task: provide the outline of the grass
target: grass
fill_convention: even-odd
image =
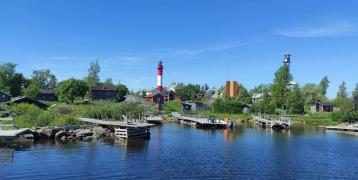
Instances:
[[[20,128],[25,128],[49,126],[61,126],[79,124],[78,117],[85,117],[101,119],[114,119],[118,120],[122,118],[122,115],[128,114],[132,117],[138,117],[145,109],[144,107],[139,105],[133,104],[127,104],[104,101],[99,101],[90,104],[84,105],[71,105],[63,103],[56,103],[56,106],[51,107],[49,110],[44,110],[37,107],[33,105],[25,104],[19,104],[15,106],[10,107],[10,110],[16,114],[15,125]]]
[[[301,115],[291,115],[289,116],[292,120],[297,121],[303,121],[307,124],[314,125],[331,125],[338,124],[341,122],[339,121],[334,121],[332,118],[332,112],[323,112],[325,113],[320,113]]]

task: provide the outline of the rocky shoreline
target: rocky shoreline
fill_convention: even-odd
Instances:
[[[31,139],[35,140],[34,141],[46,139],[55,139],[64,141],[69,140],[91,141],[94,140],[104,137],[112,137],[114,136],[114,132],[106,128],[99,127],[95,126],[88,126],[72,125],[74,126],[56,127],[35,127],[27,131],[20,135],[20,138]]]

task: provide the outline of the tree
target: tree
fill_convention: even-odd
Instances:
[[[348,96],[346,84],[344,81],[340,84],[339,89],[339,90],[337,94],[337,98],[347,98]]]
[[[294,86],[292,91],[288,94],[287,105],[288,105],[288,109],[289,113],[294,114],[300,114],[304,113],[304,99],[300,90],[298,86]]]
[[[192,84],[185,85],[181,84],[182,85],[178,85],[176,89],[176,95],[180,96],[185,99],[190,100],[194,100],[196,99],[198,94],[200,93],[200,89],[201,89],[200,85],[196,85]]]
[[[9,63],[4,63],[0,65],[0,90],[8,93],[13,96],[17,96],[21,95],[21,89],[24,85],[25,84],[25,80],[24,76],[20,73],[16,73],[16,64],[11,63],[7,62]]]
[[[288,66],[281,66],[277,71],[275,74],[275,77],[273,82],[272,91],[272,98],[274,102],[275,102],[277,107],[282,107],[284,106],[287,99],[288,95],[290,91],[290,86],[289,88],[290,83],[292,80],[293,79],[291,74],[290,74]]]
[[[329,81],[327,76],[325,76],[320,82],[318,86],[319,92],[324,96],[326,96],[327,90],[329,86],[330,81]]]
[[[129,92],[128,87],[127,89],[126,85],[122,84],[119,83],[117,86],[117,97],[118,101],[122,102],[123,101],[125,100],[125,94],[126,96]]]
[[[113,83],[112,78],[107,78],[104,82],[103,84],[106,86],[113,86]]]
[[[98,60],[94,61],[96,62],[91,62],[90,67],[88,70],[88,76],[86,77],[86,81],[89,87],[93,86],[98,85],[100,82],[99,74],[100,72],[100,66]]]
[[[60,101],[63,101],[71,103],[77,98],[83,98],[86,94],[89,89],[87,83],[81,80],[76,80],[78,79],[70,78],[72,79],[65,80],[59,83],[59,85],[56,92],[58,97]]]
[[[247,90],[242,84],[238,84],[238,96],[236,97],[238,101],[242,104],[251,104],[252,102],[252,100],[250,95]]]
[[[357,109],[358,107],[358,84],[356,84],[356,86],[353,92],[352,93],[352,98],[354,103]]]
[[[17,65],[12,63],[7,62],[0,65],[0,90],[4,91],[9,93],[10,91],[10,87],[11,85],[16,72],[15,69]]]
[[[321,93],[320,92],[319,88],[317,88],[316,84],[312,84],[310,83],[305,85],[304,85],[301,90],[303,96],[305,109],[308,110],[310,106],[318,102],[318,101],[322,101],[325,100]]]
[[[27,96],[34,98],[36,98],[38,95],[39,91],[41,88],[40,82],[35,80],[30,80],[29,84],[23,91],[23,93]]]
[[[57,79],[55,75],[49,70],[34,70],[32,76],[32,81],[37,81],[40,87],[40,89],[49,89],[56,88],[57,84]]]

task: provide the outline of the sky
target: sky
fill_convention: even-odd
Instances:
[[[354,0],[270,0],[265,1],[259,0],[153,0],[149,1],[129,0],[18,0],[0,0],[0,63],[11,62],[18,64],[17,71],[22,73],[27,77],[31,77],[32,70],[49,69],[61,80],[73,77],[81,79],[87,75],[90,62],[98,59],[101,67],[100,76],[102,80],[111,77],[115,83],[120,82],[126,84],[131,90],[148,89],[155,87],[157,62],[161,59],[165,65],[163,78],[165,87],[173,82],[207,84],[211,87],[219,87],[225,84],[225,80],[236,80],[249,89],[261,84],[272,83],[275,71],[282,65],[284,53],[292,54],[291,72],[295,81],[302,86],[307,83],[318,83],[326,74],[331,82],[328,91],[329,98],[335,97],[339,84],[343,81],[347,82],[348,91],[352,91],[358,81],[358,1]]]

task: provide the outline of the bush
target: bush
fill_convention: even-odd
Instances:
[[[50,110],[43,110],[33,105],[27,104],[20,104],[15,106],[11,107],[11,109],[16,115],[15,121],[15,125],[22,128],[27,127],[31,127],[35,126],[39,127],[48,126],[61,126],[74,124],[78,124],[80,122],[75,118],[67,115],[65,116],[61,115],[57,113],[53,110],[49,111]]]
[[[353,110],[343,110],[341,111],[333,112],[332,115],[332,119],[335,121],[341,121],[346,122],[353,123],[358,121],[358,112]]]

